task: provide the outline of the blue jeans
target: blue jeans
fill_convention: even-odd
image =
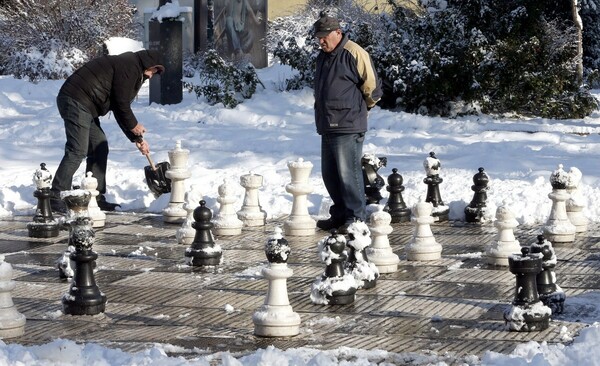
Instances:
[[[364,132],[355,134],[327,134],[321,136],[321,170],[324,183],[333,203],[330,209],[331,219],[343,223],[358,219],[366,222],[365,193],[361,161],[364,138]]]
[[[59,95],[57,99],[57,106],[64,123],[66,136],[65,153],[54,176],[51,190],[54,198],[60,198],[60,191],[72,190],[72,180],[82,161],[87,158],[86,163],[86,172],[91,171],[98,182],[98,192],[103,195],[106,191],[106,179],[107,159],[109,151],[106,136],[100,125],[99,119],[92,116],[82,105],[72,98]]]

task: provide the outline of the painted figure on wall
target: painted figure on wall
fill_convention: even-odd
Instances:
[[[263,67],[265,50],[260,41],[264,38],[266,31],[266,20],[262,14],[266,14],[266,3],[262,0],[215,0],[215,39],[216,47],[219,51],[221,55],[235,61],[244,60],[251,61],[255,67]]]

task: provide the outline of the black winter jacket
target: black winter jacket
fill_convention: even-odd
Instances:
[[[138,123],[136,118],[131,109],[131,103],[139,91],[145,78],[143,72],[152,66],[161,65],[158,51],[152,50],[144,50],[133,53],[129,52],[118,55],[107,55],[96,58],[88,62],[78,69],[70,76],[66,80],[59,92],[59,96],[68,96],[82,104],[94,117],[103,116],[112,111],[121,129],[131,141],[135,141],[136,137],[131,131]]]
[[[316,60],[316,67],[314,91],[315,99],[315,118],[317,131],[319,135],[334,133],[361,133],[367,131],[367,121],[368,109],[372,108],[381,97],[382,93],[379,80],[369,54],[356,43],[348,39],[347,35],[343,35],[342,39],[338,45],[332,52],[328,53],[321,51]]]

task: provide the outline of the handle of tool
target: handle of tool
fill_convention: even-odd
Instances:
[[[148,155],[145,155],[153,171],[156,171],[157,170],[150,156],[150,154],[146,154]]]
[[[157,170],[150,156],[150,154],[146,154],[148,155],[145,155],[153,171],[155,171]],[[143,141],[143,137],[139,136],[136,141],[137,142],[141,142]]]

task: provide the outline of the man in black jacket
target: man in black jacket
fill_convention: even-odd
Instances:
[[[64,121],[66,136],[65,152],[54,177],[52,184],[51,208],[55,211],[65,213],[66,209],[59,192],[72,189],[72,180],[82,161],[86,157],[86,172],[91,171],[98,182],[98,205],[102,210],[114,211],[118,204],[107,202],[104,195],[106,191],[106,173],[108,153],[108,142],[100,124],[99,116],[104,116],[111,110],[117,122],[129,140],[134,143],[143,155],[149,154],[149,144],[141,138],[147,129],[137,120],[131,109],[131,103],[139,91],[144,81],[156,74],[164,71],[158,52],[153,50],[144,50],[133,53],[129,52],[118,55],[105,55],[89,61],[67,78],[57,97],[57,106]]]
[[[365,50],[342,33],[338,19],[325,15],[314,23],[315,36],[322,48],[317,58],[314,85],[315,107],[315,119],[317,132],[321,137],[321,170],[324,183],[333,203],[330,209],[331,218],[317,221],[317,226],[324,230],[338,229],[339,233],[345,234],[350,223],[366,220],[365,194],[361,161],[364,138],[367,128],[368,110],[375,106],[382,94],[379,80],[369,54]]]

